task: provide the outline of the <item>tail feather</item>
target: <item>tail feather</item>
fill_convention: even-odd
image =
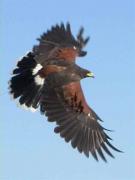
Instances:
[[[34,83],[31,83],[27,89],[26,87],[26,91],[25,89],[22,95],[19,100],[20,104],[24,104],[25,103],[29,108],[33,103],[34,98],[35,100],[37,93],[38,95],[40,88],[41,90],[40,86],[35,85],[35,81]]]
[[[17,64],[17,68],[13,70],[13,74],[19,74],[24,72],[29,71],[35,68],[37,64],[35,60],[34,59],[34,55],[30,52],[20,60]]]
[[[24,57],[17,63],[17,67],[13,70],[13,77],[11,78],[9,88],[10,88],[10,92],[12,95],[14,99],[20,98],[19,99],[19,103],[24,106],[30,108],[32,107],[36,109],[38,108],[38,106],[42,92],[43,84],[37,84],[35,81],[36,76],[38,76],[38,69],[39,71],[42,67],[41,65],[37,64],[32,53],[29,53]]]
[[[33,100],[32,105],[33,103],[33,108],[37,108],[39,105],[39,101],[40,103],[41,96],[43,92],[42,90],[44,89],[40,87],[40,90],[39,88],[38,92]]]
[[[15,98],[19,97],[28,86],[33,82],[34,78],[32,77],[30,72],[25,72],[27,73],[19,74],[17,75],[12,77],[10,83],[11,92],[14,96],[14,98]]]

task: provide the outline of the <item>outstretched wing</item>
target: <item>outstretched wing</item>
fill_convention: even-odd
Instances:
[[[64,26],[63,22],[61,25],[52,26],[52,28],[45,33],[44,33],[38,38],[39,42],[39,45],[35,46],[34,45],[33,52],[34,52],[36,61],[41,64],[46,63],[46,62],[48,59],[57,58],[58,55],[62,53],[61,51],[61,47],[68,47],[70,45],[74,46],[79,45],[72,34],[70,27],[70,25],[68,22],[67,26]],[[58,58],[59,60],[59,57]]]
[[[89,152],[93,155],[96,160],[98,160],[97,152],[101,158],[105,161],[106,161],[106,159],[104,155],[104,152],[111,156],[112,158],[113,156],[108,148],[109,147],[116,151],[121,152],[113,146],[111,144],[109,141],[111,139],[105,132],[106,129],[101,126],[97,120],[101,120],[97,115],[87,104],[85,100],[81,86],[79,82],[74,82],[76,83],[71,83],[60,88],[55,90],[47,90],[47,88],[45,88],[44,97],[42,97],[41,104],[41,112],[46,114],[47,118],[48,116],[48,121],[52,121],[50,122],[56,121],[57,125],[57,126],[54,131],[61,134],[59,135],[64,138],[66,142],[72,141],[71,142],[73,148],[77,148],[80,153],[84,152],[87,157],[89,157]]]
[[[52,26],[52,28],[45,33],[44,33],[38,38],[39,44],[39,45],[34,46],[33,51],[33,52],[35,56],[35,60],[42,65],[47,63],[47,61],[48,61],[55,58],[56,59],[64,59],[68,61],[75,61],[76,56],[85,56],[87,52],[83,51],[82,50],[89,40],[89,37],[85,38],[83,36],[83,28],[81,28],[77,36],[77,38],[74,37],[71,31],[70,24],[68,23],[67,22],[66,27],[62,22],[60,25]]]

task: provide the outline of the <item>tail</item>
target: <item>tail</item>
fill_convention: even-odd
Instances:
[[[44,79],[43,79],[38,76],[38,72],[42,67],[39,63],[38,65],[34,58],[34,55],[30,52],[25,56],[17,63],[17,67],[13,70],[13,76],[10,81],[9,84],[9,86],[10,92],[13,98],[15,99],[19,98],[19,104],[26,108],[31,110],[34,111],[38,108],[41,96],[44,83]]]

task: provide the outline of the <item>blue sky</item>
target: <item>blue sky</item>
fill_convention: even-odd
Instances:
[[[134,53],[135,49],[135,2],[132,0],[115,0],[111,1],[105,0],[82,0],[70,0],[66,1],[62,0],[37,0],[20,0],[4,0],[1,4],[1,33],[2,42],[0,45],[1,52],[0,57],[0,105],[1,109],[0,132],[1,161],[0,176],[0,180],[83,180],[131,180],[135,179],[135,154],[135,143],[134,139],[135,135],[135,94],[134,96],[135,88],[134,78],[135,70],[135,57]],[[15,66],[18,59],[31,49],[33,45],[37,43],[36,38],[51,26],[62,21],[71,23],[75,35],[82,24],[85,28],[85,34],[91,36],[91,40],[86,48],[88,55],[84,58],[78,60],[78,64],[94,72],[96,79],[86,79],[81,82],[88,102],[91,106],[104,121],[103,126],[114,130],[110,135],[114,139],[113,144],[126,153],[121,154],[113,151],[116,158],[112,159],[108,157],[108,164],[101,161],[98,164],[91,156],[88,160],[84,155],[80,154],[62,139],[57,135],[53,133],[55,124],[48,123],[45,116],[41,116],[39,112],[33,113],[23,110],[17,107],[15,102],[10,99],[8,92],[7,83],[11,76],[11,71]]]

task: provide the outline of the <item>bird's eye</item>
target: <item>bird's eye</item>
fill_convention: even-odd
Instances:
[[[76,50],[78,48],[75,46],[73,46],[73,49]]]

